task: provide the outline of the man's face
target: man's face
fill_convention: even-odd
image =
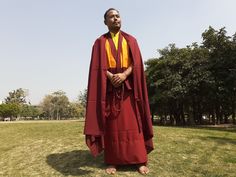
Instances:
[[[106,16],[105,23],[108,27],[109,30],[112,31],[118,31],[121,27],[121,19],[119,13],[115,10],[110,10],[107,14]]]

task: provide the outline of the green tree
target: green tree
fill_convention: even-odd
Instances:
[[[193,44],[184,48],[178,48],[173,44],[171,44],[166,48],[159,50],[160,57],[148,60],[146,63],[147,82],[149,94],[151,111],[153,115],[158,114],[162,123],[164,124],[168,122],[172,124],[183,125],[187,123],[192,124],[201,124],[206,122],[205,117],[207,117],[208,123],[227,123],[231,116],[235,124],[236,87],[236,33],[231,37],[226,35],[226,31],[224,27],[217,31],[211,27],[202,34],[203,40],[202,45]]]
[[[20,107],[19,104],[11,103],[7,104],[3,103],[5,104],[0,104],[0,117],[5,117],[3,118],[10,117],[12,119],[13,117],[17,117],[17,115],[18,115],[20,111]]]
[[[78,97],[78,102],[85,108],[86,107],[87,97],[87,89],[85,89],[82,93],[81,91]]]
[[[39,107],[38,106],[34,106],[25,104],[26,105],[22,105],[20,111],[20,115],[23,117],[29,117],[33,119],[33,118],[38,117],[42,114],[42,113]]]
[[[84,108],[80,103],[76,102],[71,102],[69,108],[68,117],[71,118],[83,118],[84,116]]]
[[[213,105],[214,105],[213,116],[215,120],[215,123],[227,123],[229,115],[232,115],[235,124],[235,104],[236,96],[235,98],[236,83],[235,85],[236,75],[235,71],[236,69],[236,48],[235,35],[231,36],[227,36],[227,31],[223,28],[216,30],[210,26],[202,35],[203,39],[203,46],[209,50],[210,54],[210,71],[214,77],[214,93],[215,93]]]
[[[21,104],[25,104],[26,102],[26,96],[27,94],[25,90],[21,88],[14,90],[11,92],[9,92],[9,97],[8,95],[5,99],[5,103],[8,103],[6,104],[10,103]]]

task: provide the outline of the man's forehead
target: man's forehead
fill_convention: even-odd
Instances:
[[[116,10],[113,9],[108,11],[107,15],[115,14],[119,14],[120,13]]]

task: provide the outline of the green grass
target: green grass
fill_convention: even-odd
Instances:
[[[43,121],[45,122],[9,123],[0,123],[0,176],[19,177],[29,177],[80,176],[107,176],[104,171],[105,167],[102,154],[98,157],[94,159],[90,154],[84,142],[83,129],[83,122],[75,121]],[[219,129],[195,128],[187,128],[165,127],[154,126],[155,138],[154,137],[155,150],[149,154],[149,163],[150,173],[146,176],[163,177],[193,177],[198,176],[215,177],[236,176],[236,128],[229,129],[223,128]],[[133,166],[120,167],[116,175],[121,177],[128,176],[141,176]]]

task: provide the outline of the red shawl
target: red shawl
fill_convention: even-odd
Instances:
[[[86,115],[84,133],[86,136],[86,143],[90,150],[93,155],[96,156],[104,149],[104,144],[103,140],[105,120],[106,91],[107,79],[106,73],[107,71],[107,59],[105,47],[105,42],[107,38],[107,33],[96,40],[93,46],[90,66],[88,84]],[[136,39],[132,36],[122,31],[121,32],[122,36],[126,39],[128,44],[130,48],[133,65],[133,80],[135,104],[136,107],[140,113],[135,115],[141,115],[137,118],[140,128],[142,129],[145,141],[146,148],[148,153],[153,150],[153,141],[152,143],[153,132],[149,104],[146,83],[145,76],[142,59],[139,47]]]

